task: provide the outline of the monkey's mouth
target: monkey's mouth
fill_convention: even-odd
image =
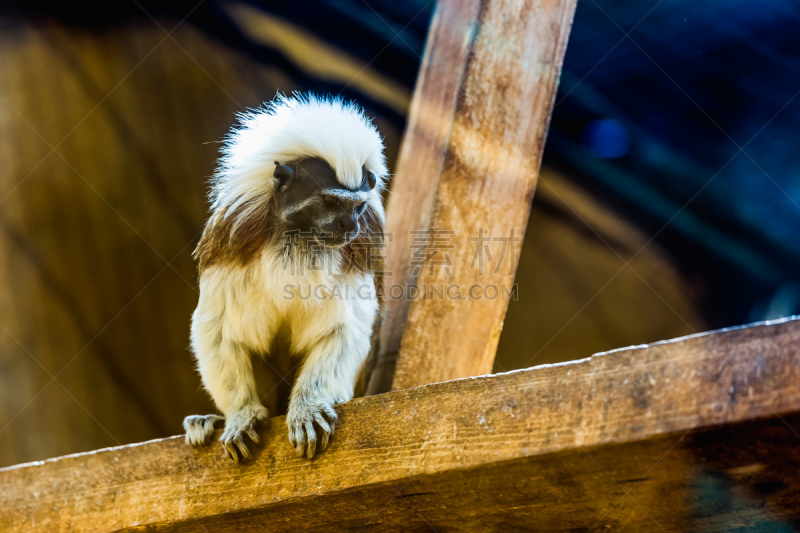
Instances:
[[[356,235],[354,234],[321,234],[315,237],[316,242],[325,249],[338,249],[343,247],[352,242]]]

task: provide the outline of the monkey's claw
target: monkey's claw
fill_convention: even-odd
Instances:
[[[267,409],[260,405],[256,406],[249,406],[239,410],[230,415],[226,420],[225,429],[221,435],[220,440],[227,455],[232,461],[237,462],[249,459],[251,455],[245,440],[245,435],[251,439],[255,444],[259,443],[260,439],[256,429],[261,422],[266,421],[268,417],[268,413]]]
[[[338,417],[331,401],[317,398],[305,398],[301,397],[290,403],[286,420],[290,442],[295,448],[297,455],[301,457],[305,455],[309,458],[313,458],[317,449],[317,428],[319,432],[319,452],[327,448],[330,437],[335,433],[335,425]]]
[[[188,416],[184,419],[183,426],[186,432],[186,443],[194,446],[207,445],[215,430],[215,424],[219,421],[223,421],[225,417],[211,414],[209,415],[194,415]]]

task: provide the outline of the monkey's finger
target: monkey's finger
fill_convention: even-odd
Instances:
[[[318,424],[324,434],[330,433],[331,429],[330,425],[324,418],[321,413],[315,411],[313,414],[314,421]]]
[[[226,453],[230,460],[234,462],[239,462],[239,457],[234,445],[232,441],[223,442],[223,447]]]
[[[239,463],[239,455],[234,447],[232,442],[225,442],[225,452],[230,460],[235,463]]]
[[[250,459],[250,453],[241,435],[234,438],[233,441],[238,450],[241,454],[244,459]]]
[[[331,405],[323,405],[322,407],[326,414],[332,422],[336,423],[335,422],[338,418],[338,416],[336,412]]]
[[[305,428],[307,443],[307,456],[309,459],[314,457],[317,442],[316,433],[311,420],[305,422],[304,430]]]
[[[299,457],[302,457],[304,453],[303,440],[301,434],[302,434],[302,430],[300,426],[292,425],[289,430],[289,439],[291,443],[295,449],[296,453]]]
[[[338,423],[338,418],[334,418],[330,420],[330,436],[334,436],[335,435]]]
[[[186,443],[195,446],[194,440],[195,441],[193,433],[194,424],[193,423],[193,416],[187,416],[183,422],[183,427],[186,433],[185,434]]]
[[[205,433],[213,433],[215,426],[216,422],[220,421],[225,419],[219,416],[213,415],[207,415],[204,420],[204,429]]]
[[[255,430],[252,425],[248,425],[245,429],[245,430],[247,434],[254,443],[258,443],[260,442],[260,438],[258,434]]]
[[[197,446],[202,443],[201,439],[202,435],[198,428],[193,424],[185,424],[186,434],[186,442],[193,446]]]
[[[320,443],[320,449],[324,451],[327,447],[329,442],[330,433],[328,432],[323,432],[322,435]]]
[[[192,415],[185,417],[183,423],[183,428],[188,432],[193,425],[197,417],[197,415]]]

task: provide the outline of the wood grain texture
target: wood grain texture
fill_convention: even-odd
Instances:
[[[474,37],[473,32],[479,12],[479,0],[461,2],[443,1],[438,3],[432,20],[403,139],[396,166],[397,172],[391,183],[391,191],[387,203],[387,231],[390,235],[387,252],[387,270],[392,274],[385,277],[385,286],[413,281],[409,247],[411,243],[410,230],[429,227],[433,208],[455,115],[456,105]],[[378,362],[367,392],[373,394],[390,390],[394,373],[396,356],[400,346],[408,311],[408,301],[389,301],[381,332]]]
[[[725,330],[600,354],[575,362],[477,378],[463,379],[354,400],[337,407],[341,425],[330,448],[311,461],[296,458],[289,444],[283,418],[275,418],[263,435],[265,444],[252,464],[231,465],[217,446],[197,453],[177,437],[0,470],[0,528],[4,531],[345,531],[349,530],[404,531],[433,527],[438,531],[470,530],[587,531],[597,527],[636,531],[666,529],[686,531],[715,531],[730,524],[779,523],[800,518],[800,448],[794,426],[800,418],[800,319],[788,319],[748,327]]]
[[[424,290],[427,286],[458,285],[464,295],[471,285],[511,287],[530,208],[560,71],[575,5],[575,0],[490,0],[482,2],[440,1],[433,21],[388,207],[387,231],[394,236],[388,252],[388,269],[394,272],[387,284],[416,284]],[[385,389],[397,356],[391,388],[396,390],[440,381],[490,372],[509,300],[463,298],[390,299],[382,335],[382,354],[372,392]],[[451,232],[445,245],[453,248],[424,253],[423,269],[416,273],[410,260],[418,247],[409,232],[430,228]],[[474,241],[480,230],[490,238],[516,236],[500,265],[500,242],[491,242],[496,261],[482,272],[473,267]],[[453,267],[429,269],[430,261],[446,259]]]

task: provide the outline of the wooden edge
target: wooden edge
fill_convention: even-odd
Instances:
[[[400,149],[386,209],[387,218],[386,227],[392,238],[387,250],[387,271],[392,273],[383,279],[386,286],[393,283],[404,284],[413,282],[409,230],[429,227],[441,173],[454,120],[458,96],[468,61],[481,2],[471,1],[438,1],[431,20],[419,73],[409,111],[406,129]],[[391,390],[396,358],[400,346],[410,301],[389,299],[386,303],[386,315],[381,328],[378,361],[366,393],[372,395]]]
[[[268,514],[284,525],[311,501],[324,509],[326,500],[337,504],[315,519],[335,523],[363,500],[341,496],[373,487],[379,495],[389,486],[413,485],[425,477],[427,491],[437,492],[437,480],[453,480],[442,474],[478,472],[489,480],[487,470],[511,462],[519,468],[538,457],[575,453],[588,448],[628,446],[678,433],[800,413],[800,319],[795,317],[738,328],[733,328],[599,354],[583,360],[487,376],[461,379],[354,400],[337,407],[341,423],[330,448],[312,460],[298,459],[289,445],[283,418],[275,418],[262,433],[263,445],[252,464],[231,465],[217,444],[197,452],[176,437],[0,469],[1,531],[112,531],[128,529],[193,530],[200,524],[218,531],[248,531],[250,522],[233,518]],[[367,506],[364,513],[380,512]]]

